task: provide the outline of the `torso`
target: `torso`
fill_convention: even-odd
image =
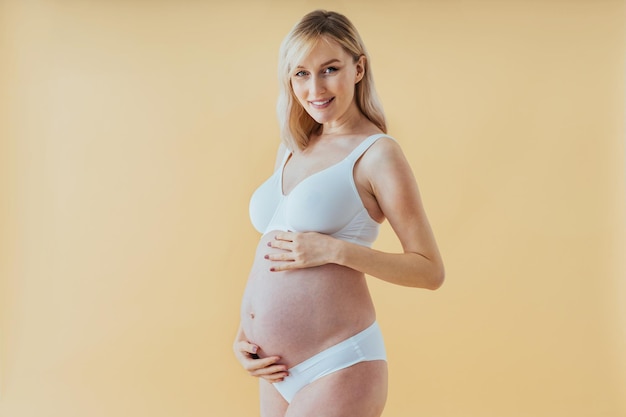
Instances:
[[[252,269],[250,273],[241,308],[241,319],[244,332],[249,341],[260,346],[259,356],[277,355],[282,358],[281,362],[291,367],[321,351],[363,330],[375,320],[375,313],[364,275],[352,269],[334,264],[329,264],[317,267],[281,272],[270,272],[270,261],[264,259],[264,255],[272,251],[266,244],[273,236],[270,231],[260,240]]]
[[[317,267],[281,272],[270,272],[271,262],[263,257],[267,254],[279,250],[269,248],[266,243],[274,237],[272,230],[264,230],[264,234],[260,240],[241,306],[241,320],[244,333],[249,341],[260,346],[259,356],[277,355],[282,358],[281,362],[291,367],[321,351],[363,330],[375,320],[375,312],[363,273],[337,264],[328,264]],[[337,165],[337,161],[329,161],[323,166],[319,161],[309,160],[302,155],[293,155],[290,164],[293,170],[279,169],[279,184],[281,196],[276,197],[281,201],[284,197],[288,197],[300,187],[312,186],[301,181],[315,182],[323,179],[312,177],[321,171],[323,175],[332,175],[323,171]],[[358,192],[356,198],[366,214],[372,211],[365,204],[368,192],[356,178],[354,183]],[[280,226],[281,231],[290,225]]]

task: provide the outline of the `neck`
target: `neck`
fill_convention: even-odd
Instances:
[[[351,134],[358,130],[363,124],[365,117],[356,106],[356,103],[353,103],[345,114],[337,119],[323,124],[320,132],[320,136],[330,136]]]

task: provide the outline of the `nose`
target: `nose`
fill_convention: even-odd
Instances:
[[[313,98],[320,98],[320,94],[324,93],[325,91],[325,84],[323,78],[318,76],[313,76],[315,77],[311,77],[310,93]]]

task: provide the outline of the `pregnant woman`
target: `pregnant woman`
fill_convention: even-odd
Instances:
[[[369,58],[358,32],[346,17],[338,13],[317,10],[303,17],[290,32],[281,45],[279,63],[281,86],[278,107],[282,138],[273,175],[256,190],[250,201],[250,214],[253,225],[262,233],[241,305],[241,321],[234,345],[235,355],[244,368],[260,381],[261,416],[266,417],[299,417],[310,416],[373,417],[381,415],[387,396],[387,368],[385,348],[364,274],[399,285],[436,290],[444,280],[443,264],[422,204],[415,178],[398,143],[386,133],[385,118],[375,92]],[[403,248],[403,253],[386,253],[370,248],[384,219],[390,223]]]

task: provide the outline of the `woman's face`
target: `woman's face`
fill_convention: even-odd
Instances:
[[[354,114],[358,111],[354,98],[355,85],[361,80],[364,74],[364,56],[355,62],[350,54],[345,51],[339,44],[331,40],[321,39],[307,56],[292,69],[291,76],[291,84],[295,95],[302,106],[315,121],[321,124],[340,122]]]

